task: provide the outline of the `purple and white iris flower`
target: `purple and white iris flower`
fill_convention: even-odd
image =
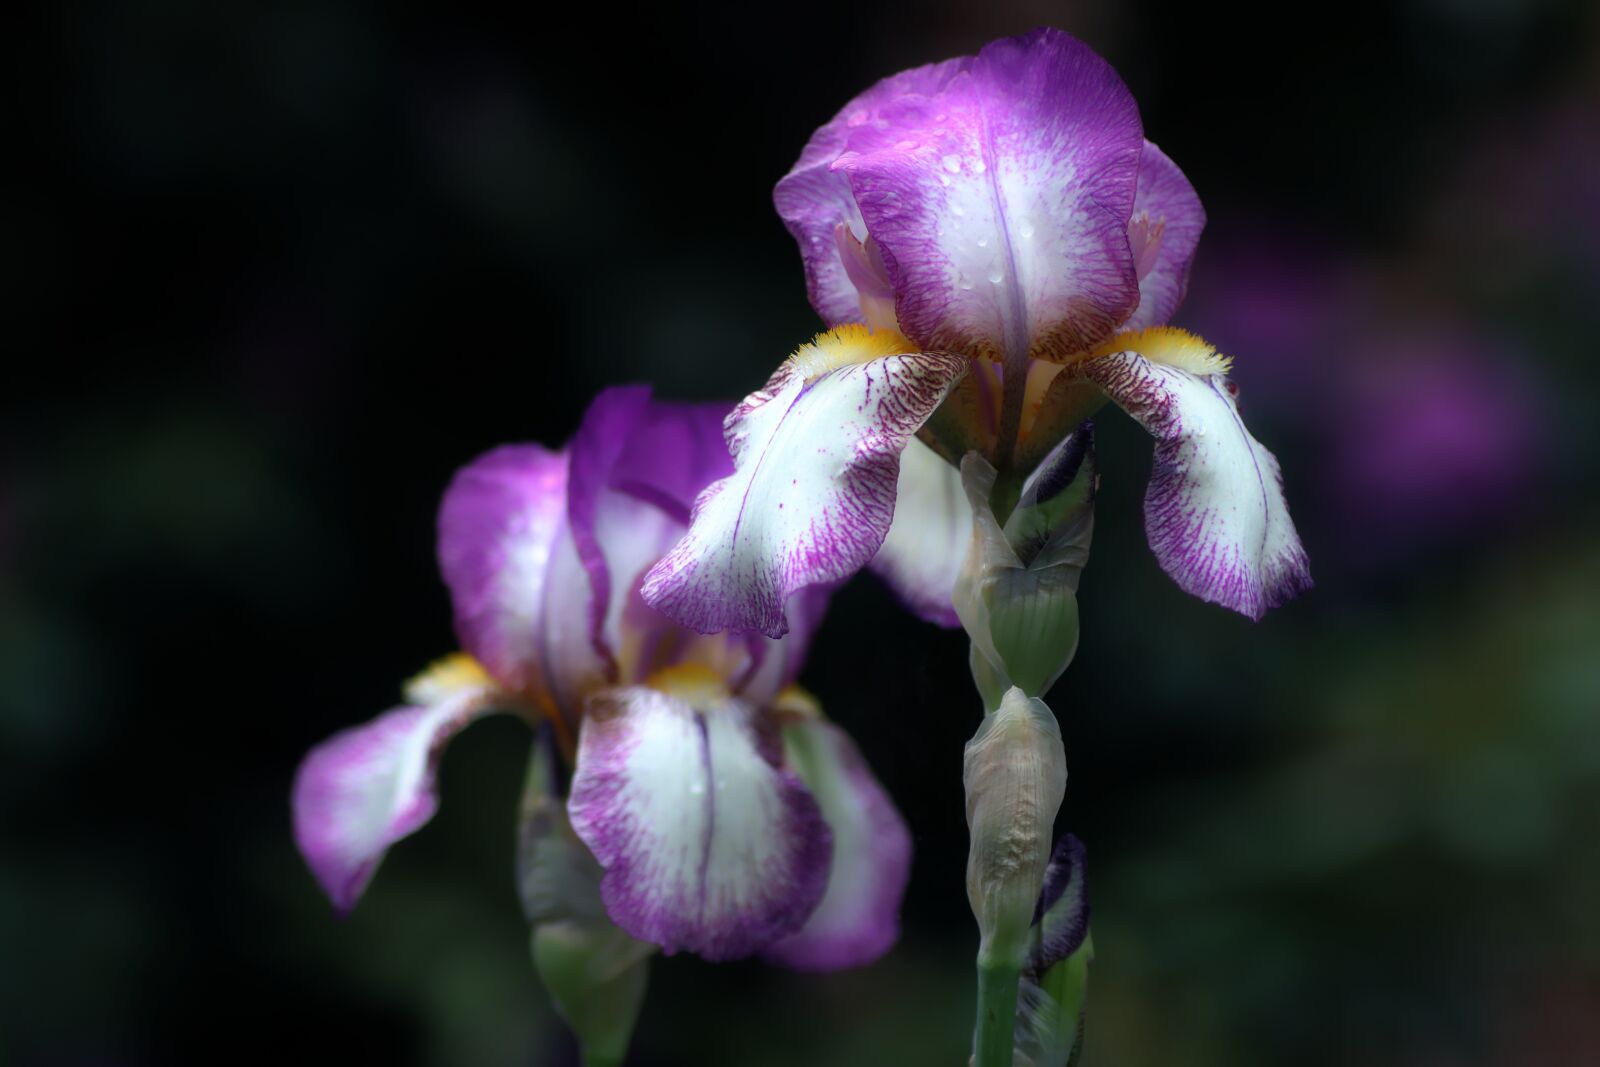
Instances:
[[[719,429],[724,408],[657,403],[643,387],[601,393],[565,450],[518,444],[491,451],[457,472],[440,506],[438,556],[463,650],[408,685],[404,705],[323,742],[304,759],[292,790],[295,838],[313,873],[341,913],[355,906],[388,847],[426,823],[436,809],[435,768],[447,739],[482,714],[502,710],[548,726],[573,769],[565,814],[601,869],[600,898],[613,923],[638,940],[719,961],[757,954],[799,968],[822,969],[863,964],[882,954],[897,937],[899,904],[908,878],[910,843],[905,823],[849,738],[793,682],[828,595],[821,587],[788,603],[781,641],[754,635],[701,636],[668,620],[640,599],[640,578],[684,532],[696,494],[733,470]]]
[[[790,629],[786,606],[799,590],[840,580],[870,563],[926,618],[954,625],[950,592],[967,547],[971,516],[954,464],[974,450],[1014,484],[1109,398],[1155,438],[1156,457],[1144,507],[1148,539],[1162,567],[1184,590],[1255,618],[1310,586],[1307,560],[1286,507],[1277,460],[1244,429],[1227,360],[1204,341],[1165,324],[1181,302],[1205,216],[1199,199],[1178,167],[1144,136],[1136,103],[1117,73],[1086,46],[1060,31],[1045,29],[991,43],[977,54],[901,72],[858,95],[817,131],[775,191],[776,208],[801,248],[811,303],[831,328],[800,349],[728,416],[725,430],[735,469],[699,496],[688,533],[645,578],[644,599],[698,632],[755,630],[777,638]]]

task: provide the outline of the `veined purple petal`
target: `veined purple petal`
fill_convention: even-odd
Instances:
[[[748,957],[802,926],[825,892],[832,838],[815,801],[800,780],[777,765],[777,741],[770,726],[747,703],[724,696],[694,702],[646,686],[602,691],[589,699],[568,807],[574,829],[604,868],[601,895],[612,920],[634,937],[660,945],[666,954],[688,950],[712,961]]]
[[[1129,224],[1129,239],[1139,279],[1140,298],[1138,308],[1123,328],[1131,331],[1165,324],[1178,309],[1186,293],[1190,269],[1206,218],[1200,199],[1180,169],[1154,144],[1145,140],[1140,163],[1132,217]]]
[[[915,438],[903,450],[893,521],[882,546],[870,565],[922,619],[950,628],[960,625],[952,601],[953,589],[972,535],[972,515],[961,482],[960,472]]]
[[[567,523],[568,456],[531,444],[505,446],[485,454],[458,471],[444,495],[438,518],[438,559],[452,599],[457,633],[462,645],[507,689],[532,693],[574,719],[581,693],[601,678],[603,666],[580,628],[571,624],[586,614],[591,596]]]
[[[1145,502],[1146,535],[1163,569],[1187,592],[1257,619],[1311,586],[1308,561],[1286,506],[1279,466],[1274,456],[1249,434],[1238,414],[1235,387],[1222,372],[1226,367],[1204,343],[1178,330],[1155,328],[1114,342],[1127,348],[1068,368],[1094,382],[1156,438],[1155,459]]]
[[[765,950],[766,958],[801,970],[831,970],[865,965],[885,954],[899,936],[899,910],[909,878],[912,847],[908,827],[852,740],[841,728],[819,717],[806,717],[784,727],[787,758],[814,795],[834,838],[833,860],[824,896],[802,929]]]
[[[489,708],[491,690],[472,688],[457,691],[433,705],[398,707],[363,725],[347,729],[311,750],[299,767],[291,794],[295,840],[304,858],[339,914],[347,914],[359,899],[389,846],[424,825],[436,811],[435,771],[445,741]]]
[[[676,629],[670,621],[629,602],[643,574],[685,532],[694,498],[710,482],[731,472],[732,463],[721,435],[723,406],[663,404],[653,401],[646,385],[607,389],[594,399],[569,447],[572,463],[567,505],[574,541],[594,594],[587,611],[588,632],[596,654],[608,663],[613,681],[619,677],[617,660],[626,641],[649,641],[670,636],[649,631]]]
[[[845,326],[804,347],[727,417],[727,439],[735,464],[734,475],[710,485],[696,503],[690,531],[647,576],[642,590],[648,603],[699,632],[758,630],[778,638],[790,629],[784,606],[798,589],[848,578],[876,555],[891,525],[902,448],[966,370],[966,359],[944,354],[903,354],[904,338]]]
[[[1143,141],[1137,106],[1119,76],[1088,47],[1061,31],[1045,29],[993,42],[974,57],[923,69],[905,88],[863,94],[845,121],[844,148],[833,165],[847,176],[867,233],[875,240],[895,292],[899,327],[919,348],[1001,359],[1020,372],[1028,356],[1060,360],[1106,339],[1137,307],[1139,282],[1127,235]]]

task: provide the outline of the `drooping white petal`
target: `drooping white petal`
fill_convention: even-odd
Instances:
[[[789,630],[784,605],[801,588],[846,578],[871,561],[891,527],[902,449],[966,370],[966,360],[951,355],[908,352],[908,343],[897,335],[849,325],[822,335],[784,364],[761,391],[751,395],[727,418],[727,438],[735,463],[735,474],[711,485],[697,500],[688,534],[647,574],[642,595],[652,606],[697,631],[758,630],[777,638]]]
[[[966,552],[972,526],[972,517],[958,470],[917,439],[912,439],[903,450],[893,523],[871,565],[920,617],[946,627],[960,625],[952,603],[952,591]]]
[[[1164,570],[1187,592],[1257,619],[1312,585],[1307,558],[1287,509],[1279,466],[1274,456],[1247,431],[1238,412],[1235,386],[1225,377],[1226,363],[1196,338],[1177,330],[1158,328],[1116,339],[1111,346],[1122,348],[1069,369],[1095,383],[1156,438],[1155,460],[1144,504],[1148,540]]]
[[[363,725],[342,731],[312,750],[301,763],[291,793],[295,840],[309,867],[339,913],[347,913],[357,903],[389,846],[423,826],[436,811],[435,770],[444,745],[456,732],[491,708],[493,689],[477,684],[442,693],[435,704],[398,707]]]
[[[691,700],[648,687],[604,690],[588,700],[568,809],[574,829],[604,868],[601,895],[611,919],[636,938],[660,945],[667,954],[687,949],[713,961],[746,957],[800,928],[817,904],[827,879],[832,840],[815,801],[799,779],[778,767],[776,735],[751,707],[722,693]]]

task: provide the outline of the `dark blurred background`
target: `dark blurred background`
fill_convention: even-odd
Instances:
[[[515,721],[485,721],[452,745],[435,823],[393,852],[355,916],[335,922],[290,843],[286,792],[297,759],[315,741],[394,704],[400,681],[452,646],[447,601],[433,564],[433,510],[452,469],[499,441],[562,442],[597,388],[644,379],[673,399],[737,398],[815,328],[795,251],[767,197],[814,127],[875,78],[1047,22],[1080,35],[1118,67],[1140,101],[1148,134],[1184,167],[1211,214],[1187,304],[1175,318],[1234,355],[1252,430],[1280,455],[1319,588],[1257,626],[1184,596],[1159,573],[1140,530],[1148,441],[1126,421],[1102,420],[1104,486],[1078,660],[1054,693],[1072,775],[1062,821],[1088,843],[1096,945],[1085,1065],[1558,1065],[1600,1063],[1600,453],[1593,414],[1600,374],[1600,15],[1586,0],[1433,0],[1281,9],[1265,22],[1204,5],[1006,0],[631,12],[602,3],[548,10],[168,0],[60,5],[12,18],[3,297],[7,376],[0,437],[0,1062],[24,1064],[307,1063],[554,1065],[576,1061],[531,971],[510,868],[514,809],[529,737]],[[872,969],[824,978],[678,958],[656,962],[633,1062],[637,1065],[961,1063],[970,1025],[973,930],[964,895],[960,748],[977,724],[961,637],[913,622],[870,577],[838,596],[804,680],[855,735],[909,817],[919,848],[900,947]]]

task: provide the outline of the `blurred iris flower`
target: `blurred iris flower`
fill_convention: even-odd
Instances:
[[[790,629],[786,605],[799,590],[836,581],[872,563],[925,618],[954,625],[951,591],[966,551],[972,519],[955,465],[974,450],[997,469],[1014,498],[1020,479],[1108,398],[1155,436],[1156,458],[1144,507],[1149,540],[1162,567],[1186,591],[1256,618],[1310,585],[1307,561],[1284,500],[1278,463],[1241,422],[1228,362],[1199,338],[1164,325],[1182,300],[1205,212],[1185,176],[1143,133],[1135,101],[1116,73],[1085,45],[1060,31],[1045,29],[988,44],[978,55],[920,67],[883,80],[852,100],[815,134],[775,191],[776,207],[801,248],[812,305],[832,328],[801,348],[729,415],[726,430],[735,470],[699,496],[688,533],[646,576],[644,600],[699,632],[756,630],[777,638]]]
[[[505,710],[547,728],[573,767],[565,815],[601,869],[599,894],[610,920],[639,941],[720,961],[755,954],[807,970],[850,966],[876,959],[895,939],[911,851],[905,823],[851,741],[793,682],[829,594],[822,587],[794,600],[783,640],[752,635],[702,636],[675,625],[640,600],[639,579],[685,528],[694,496],[731,467],[720,435],[722,408],[657,403],[642,386],[601,393],[566,450],[554,452],[533,444],[498,448],[458,471],[440,506],[438,555],[463,650],[408,684],[404,704],[311,750],[292,788],[295,840],[338,911],[353,908],[389,846],[424,825],[436,809],[435,769],[447,739],[483,714]]]

